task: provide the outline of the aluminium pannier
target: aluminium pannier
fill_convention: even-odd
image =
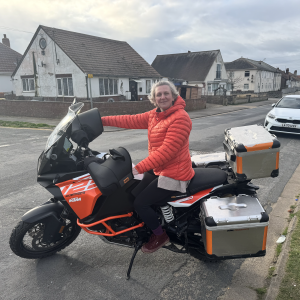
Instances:
[[[277,177],[279,173],[279,158],[280,144],[275,135],[270,134],[265,128],[259,125],[251,125],[249,126],[238,127],[227,129],[225,131],[225,138],[223,145],[226,153],[226,157],[238,180],[241,181],[249,180],[257,178],[272,177]]]
[[[203,240],[207,254],[212,257],[227,258],[234,258],[247,257],[264,256],[266,251],[266,243],[269,218],[256,197],[247,195],[232,196],[234,197],[220,198],[215,196],[208,199],[201,204],[201,211],[200,215],[202,227],[201,231]]]

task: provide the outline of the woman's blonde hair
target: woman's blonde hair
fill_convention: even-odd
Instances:
[[[157,105],[155,101],[155,89],[159,86],[161,86],[166,85],[170,87],[171,92],[174,99],[175,100],[179,94],[175,86],[172,82],[168,81],[159,81],[152,85],[150,95],[148,95],[148,98],[152,104],[153,103],[156,107]]]

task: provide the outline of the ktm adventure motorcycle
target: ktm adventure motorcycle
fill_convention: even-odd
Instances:
[[[42,258],[50,256],[70,245],[77,237],[82,229],[88,233],[97,236],[107,243],[134,248],[134,252],[130,262],[127,274],[128,280],[136,253],[149,238],[152,232],[143,222],[133,208],[135,197],[144,187],[145,178],[134,177],[132,173],[132,164],[130,156],[125,148],[110,149],[108,153],[99,153],[88,148],[88,144],[104,132],[99,111],[95,108],[85,112],[79,113],[84,104],[75,102],[69,107],[68,113],[57,126],[48,138],[45,148],[38,160],[37,173],[37,182],[52,194],[52,198],[43,204],[32,209],[24,214],[21,220],[13,230],[10,239],[10,247],[15,254],[23,258],[32,259]],[[257,198],[256,191],[258,187],[253,185],[250,180],[241,182],[237,181],[232,170],[227,162],[218,162],[195,168],[195,175],[188,187],[186,193],[175,192],[162,204],[154,207],[160,219],[162,225],[170,238],[170,243],[163,248],[179,253],[188,253],[193,256],[204,261],[213,261],[223,259],[265,255],[265,248],[255,254],[250,255],[216,256],[209,251],[207,246],[208,238],[203,231],[203,221],[200,205],[208,199],[246,195]]]

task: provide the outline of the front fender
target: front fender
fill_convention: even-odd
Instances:
[[[49,202],[51,203],[46,203],[40,206],[38,206],[32,209],[25,213],[22,217],[22,221],[26,222],[27,223],[34,223],[38,221],[40,221],[46,218],[50,217],[58,219],[64,208],[64,206],[59,202],[55,202],[57,203]]]
[[[61,231],[65,226],[65,222],[62,220],[60,220],[60,216],[64,208],[62,204],[58,202],[54,203],[46,203],[40,206],[34,208],[29,211],[23,215],[22,220],[27,223],[33,223],[40,222],[44,224],[44,228],[42,241],[50,244],[55,242],[61,238]]]

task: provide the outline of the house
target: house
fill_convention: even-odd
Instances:
[[[280,71],[282,75],[281,80],[281,89],[296,87],[300,87],[300,79],[298,75],[297,74],[297,70],[294,71],[294,73],[289,72],[289,68],[286,68],[286,71],[278,70]]]
[[[254,93],[273,91],[278,91],[281,86],[281,72],[277,69],[262,61],[257,61],[243,57],[231,62],[224,63],[226,68],[229,81],[232,90],[235,91],[239,90],[244,91],[254,91]]]
[[[4,34],[4,38],[2,39],[2,43],[0,43],[0,92],[1,96],[4,96],[4,93],[12,93],[13,89],[13,86],[11,76],[13,73],[19,61],[21,60],[22,56],[21,54],[15,51],[10,48],[10,42],[8,38],[7,39],[6,34]]]
[[[157,55],[151,66],[158,72],[158,73],[174,82],[175,85],[182,84],[186,84],[201,87],[202,89],[202,95],[213,95],[215,90],[221,87],[222,88],[227,89],[227,80],[228,82],[226,71],[220,50],[214,50],[208,51],[193,52],[189,51],[185,53],[162,55]]]
[[[16,95],[29,99],[35,96],[42,97],[46,100],[69,101],[76,97],[80,100],[92,97],[93,101],[101,101],[140,100],[145,99],[150,92],[152,82],[161,78],[160,74],[147,63],[128,43],[84,34],[40,25],[37,29],[24,54],[19,65],[13,73],[13,80]]]

